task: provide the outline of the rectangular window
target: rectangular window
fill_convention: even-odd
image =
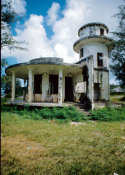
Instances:
[[[58,75],[50,75],[49,78],[50,92],[50,94],[58,94]]]
[[[100,35],[104,36],[104,29],[102,28],[100,28]]]
[[[102,67],[103,65],[103,54],[101,53],[97,53],[97,65],[98,67]]]
[[[42,92],[42,75],[41,74],[38,74],[34,75],[34,93],[37,94],[41,94]]]
[[[83,49],[82,47],[80,50],[80,58],[83,57],[84,54]]]

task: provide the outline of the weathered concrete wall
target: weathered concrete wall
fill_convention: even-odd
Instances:
[[[101,95],[102,101],[104,99],[105,100],[109,100],[110,96],[109,95],[110,91],[109,93],[109,72],[103,72],[102,77],[102,88]]]
[[[58,94],[52,94],[52,97],[53,101],[51,102],[58,103]]]
[[[76,102],[79,102],[79,99],[81,94],[76,92],[76,89],[77,83],[83,82],[83,77],[82,72],[78,72],[80,73],[73,75],[72,79],[73,77],[73,94],[74,98],[72,99]]]
[[[104,29],[104,35],[107,36],[108,34],[107,33],[107,29],[103,26],[89,26],[85,28],[83,28],[80,32],[80,38],[93,35],[100,35],[100,28]]]
[[[34,94],[34,101],[41,102],[42,100],[42,94]]]
[[[103,44],[101,43],[94,42],[90,43],[85,43],[87,44],[82,47],[84,50],[84,57],[88,57],[89,55],[93,55],[94,59],[94,67],[97,68],[98,67],[97,64],[97,52],[99,52],[103,54],[103,59],[104,57],[103,62],[103,66],[108,68],[109,67],[108,60],[108,51],[107,47]],[[91,40],[90,38],[89,40]],[[80,59],[82,59],[81,57]]]
[[[109,72],[107,71],[102,71],[104,70],[100,71],[99,70],[97,71],[98,70],[94,71],[94,83],[99,83],[100,89],[100,100],[109,100]]]
[[[44,100],[42,100],[42,94],[33,94],[32,101],[35,101],[35,102],[46,102]],[[49,95],[51,98],[50,98],[51,99],[50,102],[58,103],[58,94],[51,94],[51,95]],[[26,99],[25,100],[28,100],[28,94],[26,94]],[[49,99],[48,100],[49,101]],[[47,101],[47,100],[46,101]]]

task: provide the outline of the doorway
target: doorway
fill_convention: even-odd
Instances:
[[[72,81],[72,77],[65,77],[65,101],[73,101],[73,88]]]
[[[94,83],[94,101],[99,101],[100,95],[100,90],[99,83]]]

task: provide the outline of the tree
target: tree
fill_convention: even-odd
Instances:
[[[8,63],[6,59],[5,58],[1,60],[1,76],[2,74],[1,81],[1,88],[3,93],[6,94],[6,97],[10,97],[11,95],[11,77],[6,75],[4,72],[5,69],[8,65]],[[21,96],[23,93],[23,87],[21,87],[21,83],[19,79],[16,79],[16,90],[15,88],[16,93],[16,97]]]
[[[22,14],[17,14],[12,6],[12,1],[10,0],[11,1],[6,0],[2,0],[1,5],[1,46],[2,48],[6,46],[10,49],[21,49],[26,50],[25,48],[18,46],[22,43],[23,43],[25,42],[20,42],[15,40],[12,35],[11,30],[12,25],[20,19],[19,16],[22,16]]]
[[[12,1],[10,0],[2,0],[1,3],[1,46],[2,48],[6,46],[7,47],[10,49],[17,49],[28,50],[20,46],[20,44],[25,42],[20,42],[15,40],[12,35],[11,31],[13,24],[19,20],[20,18],[18,17],[23,15],[21,14],[17,14],[12,6]],[[2,58],[1,63],[1,88],[2,92],[3,92],[10,95],[11,89],[11,77],[9,77],[4,73],[5,69],[8,65],[6,58]],[[17,80],[16,83],[16,88],[17,88],[19,93],[23,91],[20,91],[21,87],[21,84],[19,80]]]
[[[119,6],[119,13],[114,16],[117,17],[119,21],[119,25],[117,30],[118,31],[114,32],[113,31],[114,41],[113,41],[109,44],[115,48],[111,51],[110,56],[111,59],[113,64],[111,66],[111,70],[116,77],[117,81],[118,79],[122,88],[125,88],[125,2],[124,0],[124,5]]]

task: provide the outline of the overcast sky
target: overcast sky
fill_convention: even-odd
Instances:
[[[43,0],[45,1],[39,0],[36,1],[32,0],[13,0],[13,6],[17,13],[24,13],[24,21],[18,22],[13,30],[14,36],[16,40],[21,41],[25,41],[24,47],[28,49],[28,51],[22,51],[18,50],[10,52],[6,47],[2,51],[2,56],[8,57],[10,65],[11,64],[18,62],[18,63],[31,60],[31,59],[40,57],[44,56],[45,57],[59,57],[64,58],[64,61],[72,63],[73,62],[78,61],[79,57],[73,50],[73,44],[78,38],[79,40],[78,33],[78,29],[83,25],[90,22],[101,22],[106,24],[109,28],[109,32],[113,32],[117,29],[118,23],[117,18],[111,17],[118,12],[118,6],[123,4],[123,0],[54,0],[56,1],[50,0]],[[110,82],[115,84],[114,78],[110,75]]]

